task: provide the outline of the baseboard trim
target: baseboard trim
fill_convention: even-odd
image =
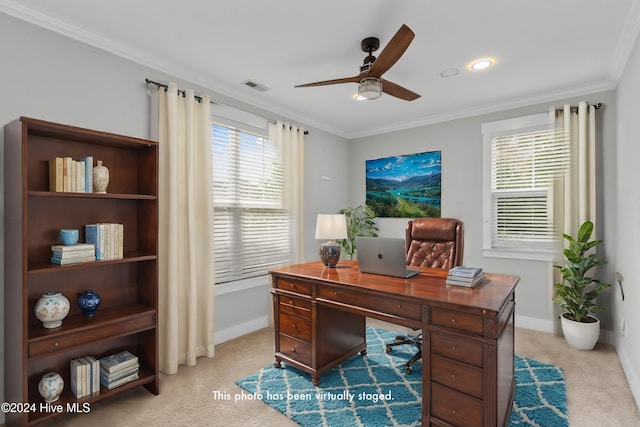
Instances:
[[[554,325],[553,321],[530,317],[524,316],[515,315],[515,326],[549,333],[554,334]]]
[[[262,316],[260,317],[229,328],[214,332],[214,344],[219,344],[247,334],[269,326],[269,321],[268,316]]]
[[[636,369],[636,367],[630,358],[626,349],[627,348],[621,338],[616,344],[616,350],[628,383],[637,405],[640,409],[640,378]]]

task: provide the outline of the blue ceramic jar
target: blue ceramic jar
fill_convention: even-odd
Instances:
[[[92,290],[85,290],[83,294],[77,299],[77,304],[82,311],[85,316],[90,317],[94,316],[97,309],[100,306],[101,300],[100,296]]]

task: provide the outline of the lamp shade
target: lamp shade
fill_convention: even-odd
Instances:
[[[317,217],[315,237],[317,239],[327,239],[331,240],[342,239],[347,239],[346,219],[343,214],[318,214]]]

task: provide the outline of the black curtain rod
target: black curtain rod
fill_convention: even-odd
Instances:
[[[165,92],[168,88],[168,85],[166,84],[161,83],[153,81],[145,77],[145,81],[147,85],[152,84],[165,89]],[[178,88],[177,92],[183,96],[183,97],[186,96],[186,91],[179,89]],[[220,103],[215,101],[210,101],[210,103],[215,104],[226,105],[230,107],[237,108],[229,105]],[[194,94],[194,98],[199,102],[202,102],[202,97],[195,95]],[[309,131],[305,130],[303,135],[308,135]],[[272,123],[276,123],[275,121],[271,121]]]
[[[591,105],[593,106],[595,110],[599,110],[600,108],[604,107],[604,104],[599,102],[598,103],[592,104]],[[578,107],[579,106],[572,106],[569,108],[573,111],[577,111]],[[556,108],[556,111],[559,111],[563,110],[563,107],[560,107]],[[588,107],[591,104],[587,104]]]

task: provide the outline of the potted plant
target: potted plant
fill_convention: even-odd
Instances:
[[[563,283],[554,283],[556,294],[554,301],[566,311],[561,315],[562,329],[567,343],[572,347],[582,350],[591,350],[595,345],[600,335],[600,321],[592,314],[605,308],[596,304],[596,299],[601,292],[611,286],[588,275],[591,269],[606,262],[598,260],[594,252],[588,253],[591,249],[602,243],[602,240],[590,240],[594,225],[591,221],[586,221],[580,227],[576,238],[563,233],[563,238],[569,242],[568,248],[564,249],[565,265],[561,266],[555,265],[562,275]]]
[[[340,213],[345,215],[347,227],[347,239],[343,239],[338,241],[343,248],[345,253],[349,255],[351,260],[356,250],[355,241],[356,237],[362,236],[369,237],[378,237],[378,227],[374,220],[375,216],[375,213],[372,208],[366,205],[361,205],[351,208],[347,208],[340,210]]]

